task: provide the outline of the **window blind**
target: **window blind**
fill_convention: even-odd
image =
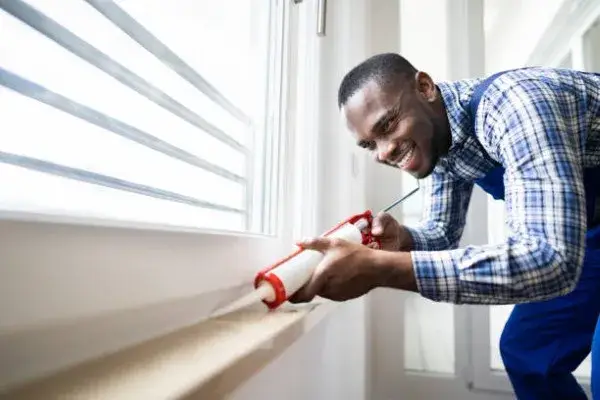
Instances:
[[[228,0],[218,2],[203,0],[61,0],[60,4],[47,0],[0,0],[0,206],[3,210],[103,218],[233,230],[248,230],[256,192],[269,189],[265,179],[257,179],[256,174],[269,172],[254,166],[262,156],[270,135],[275,135],[269,110],[273,95],[273,64],[281,50],[274,38],[272,2]]]

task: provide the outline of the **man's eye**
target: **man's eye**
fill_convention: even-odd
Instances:
[[[395,128],[396,123],[396,119],[392,119],[388,121],[385,123],[383,131],[384,134],[388,134],[392,132]]]
[[[372,150],[375,148],[375,143],[373,142],[365,141],[361,141],[359,144],[359,146],[365,149]]]

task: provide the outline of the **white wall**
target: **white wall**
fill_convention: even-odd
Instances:
[[[489,20],[486,27],[486,71],[490,73],[504,69],[520,67],[524,66],[545,31],[565,0],[486,0],[485,5]]]

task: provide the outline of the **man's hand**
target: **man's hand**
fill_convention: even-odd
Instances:
[[[380,286],[392,287],[405,290],[417,291],[410,253],[375,250],[363,245],[350,242],[345,240],[325,237],[319,237],[298,243],[301,248],[323,252],[325,256],[316,268],[310,280],[288,300],[293,303],[309,302],[316,296],[318,296],[336,301],[344,301],[359,297]]]
[[[402,226],[388,213],[378,213],[373,220],[372,235],[380,241],[382,250],[393,251],[410,251],[413,246],[412,238],[406,229]]]
[[[319,251],[326,255],[316,268],[309,282],[305,285],[289,299],[291,303],[310,302],[316,295],[336,301],[349,300],[363,295],[377,286],[378,270],[375,266],[377,251],[361,244],[357,244],[345,240],[325,237],[319,237],[297,243],[301,248]]]

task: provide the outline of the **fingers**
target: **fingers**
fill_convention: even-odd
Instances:
[[[331,238],[323,237],[318,237],[314,238],[305,239],[297,243],[297,245],[305,249],[309,249],[318,251],[323,252],[331,248],[334,242]]]
[[[372,229],[371,233],[376,236],[379,236],[383,234],[390,223],[394,221],[393,217],[389,213],[379,212],[373,220]]]
[[[288,298],[288,302],[296,304],[301,303],[306,303],[312,301],[312,299],[316,296],[312,295],[312,297],[305,289],[305,287],[300,288],[298,291]]]
[[[324,279],[322,274],[313,274],[310,280],[302,287],[298,291],[288,298],[288,301],[292,303],[303,303],[312,301],[323,288],[325,279]]]
[[[321,293],[325,285],[327,274],[321,271],[327,270],[326,263],[317,267],[308,282],[295,293],[287,299],[292,303],[301,303],[313,301],[314,297]],[[334,247],[343,243],[343,242],[336,238],[320,237],[305,239],[296,243],[302,248],[324,252]]]

